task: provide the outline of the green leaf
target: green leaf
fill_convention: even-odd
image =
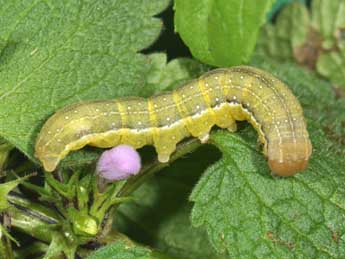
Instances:
[[[220,153],[213,147],[208,145],[203,145],[200,149],[184,158],[177,161],[154,177],[145,182],[138,190],[134,192],[134,202],[121,205],[115,216],[115,225],[118,230],[128,235],[137,241],[145,244],[177,258],[202,259],[210,258],[215,258],[219,259],[224,257],[214,251],[207,239],[206,232],[200,228],[192,228],[190,220],[191,204],[188,200],[189,193],[206,167],[220,157]]]
[[[268,15],[269,19],[272,19],[276,13],[280,11],[282,7],[283,8],[286,5],[297,1],[301,3],[306,4],[306,0],[276,0],[271,10]]]
[[[200,75],[208,70],[208,66],[202,64],[192,59],[188,58],[176,58],[167,63],[167,55],[163,53],[155,53],[148,56],[151,62],[150,70],[147,75],[146,80],[146,85],[143,89],[141,95],[150,96],[159,92],[175,89],[177,85],[181,85],[185,81],[196,77]]]
[[[0,211],[2,211],[8,208],[10,205],[7,200],[7,195],[8,197],[9,192],[16,188],[19,184],[31,177],[33,175],[29,175],[22,177],[15,180],[9,181],[5,183],[0,184]]]
[[[258,38],[257,50],[265,54],[280,60],[285,60],[283,61],[292,60],[297,54],[296,49],[302,46],[307,39],[309,28],[308,26],[310,21],[309,14],[306,6],[296,2],[295,3],[287,5],[278,15],[275,25],[269,24],[264,26]]]
[[[54,232],[52,236],[52,240],[43,259],[48,259],[56,257],[54,256],[59,256],[63,254],[65,255],[67,259],[73,259],[75,258],[75,254],[77,247],[77,245],[66,238],[63,234],[63,233],[58,232]]]
[[[149,259],[153,258],[152,255],[151,250],[139,246],[135,247],[132,247],[127,244],[122,242],[117,242],[119,243],[115,243],[111,244],[99,249],[91,255],[86,258],[89,259],[105,259],[103,258],[112,259]]]
[[[345,48],[339,51],[334,51],[322,54],[320,56],[317,62],[317,66],[316,68],[319,73],[323,76],[330,79],[333,82],[338,86],[345,88]]]
[[[51,242],[52,237],[55,233],[53,230],[58,228],[62,220],[62,216],[54,210],[46,205],[40,204],[21,197],[17,194],[9,194],[8,198],[10,202],[14,206],[9,207],[8,212],[11,217],[11,228],[13,228],[20,232],[27,233],[32,237],[47,243]]]
[[[336,41],[336,32],[338,28],[345,28],[345,18],[343,14],[345,10],[345,0],[322,1],[324,0],[313,0],[311,9],[312,13],[312,17],[311,26],[314,30],[319,31],[323,37],[323,43],[322,45],[324,49],[329,49],[333,48]]]
[[[341,258],[345,255],[343,234],[345,210],[343,183],[345,179],[343,170],[345,163],[333,154],[322,151],[324,138],[318,129],[312,128],[311,133],[315,151],[307,171],[294,177],[283,179],[271,177],[261,154],[255,150],[255,144],[248,144],[253,132],[244,131],[239,134],[228,134],[220,133],[213,135],[212,140],[223,152],[223,157],[221,161],[209,168],[193,191],[191,198],[195,203],[192,219],[195,226],[203,225],[207,229],[212,244],[220,251],[226,250],[233,258],[247,258],[253,256],[260,258],[264,258],[270,255],[280,258],[288,255],[292,257],[299,256],[310,258]]]
[[[265,258],[269,257],[278,258],[343,258],[345,254],[344,222],[345,214],[345,190],[343,184],[345,180],[345,159],[342,153],[343,147],[334,143],[323,130],[325,122],[321,117],[334,116],[325,107],[331,107],[335,99],[329,85],[291,64],[280,65],[267,59],[265,62],[257,61],[261,67],[267,69],[280,77],[290,85],[302,102],[309,117],[321,118],[320,120],[309,120],[309,131],[313,145],[313,153],[307,170],[293,177],[285,178],[272,177],[262,154],[255,146],[255,140],[257,135],[251,127],[246,127],[238,132],[232,133],[221,131],[212,135],[211,140],[223,153],[222,159],[207,170],[194,189],[190,199],[195,202],[192,214],[192,221],[195,227],[203,226],[207,231],[211,242],[218,251],[227,251],[232,258]],[[316,110],[312,112],[311,104]]]
[[[314,0],[309,11],[306,6],[297,2],[286,6],[278,16],[275,25],[269,24],[264,26],[259,37],[257,47],[257,52],[274,58],[280,61],[290,61],[294,60],[300,64],[310,68],[334,83],[338,87],[345,88],[344,78],[345,78],[343,69],[345,62],[345,39],[343,35],[345,24],[345,18],[343,14],[345,10],[345,0],[339,0],[329,1]],[[345,94],[341,93],[340,96]]]
[[[216,66],[229,66],[236,65],[248,62],[254,48],[258,31],[260,27],[266,20],[266,14],[272,5],[273,0],[260,0],[255,2],[244,0],[191,0],[189,1],[179,0],[174,1],[175,17],[175,29],[180,35],[182,39],[190,49],[194,57],[205,63]]]
[[[11,151],[14,147],[9,143],[2,138],[0,136],[0,175],[3,175],[3,170],[6,165],[7,161],[9,157],[9,155]]]
[[[10,244],[6,241],[11,241],[17,245],[15,246],[20,246],[19,242],[14,238],[2,224],[0,224],[0,234],[1,238],[0,249],[0,258],[3,253],[10,252],[5,250],[9,248],[8,246]]]
[[[90,99],[109,99],[119,96],[136,94],[150,68],[147,64],[147,58],[137,52],[149,46],[158,36],[161,30],[162,22],[152,16],[163,10],[169,2],[168,0],[118,1],[79,1],[75,0],[67,1],[15,1],[0,1],[0,34],[4,45],[0,58],[0,113],[7,116],[0,116],[0,135],[13,144],[32,159],[35,139],[44,121],[58,109],[68,104]]]

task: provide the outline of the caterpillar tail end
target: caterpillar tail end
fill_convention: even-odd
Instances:
[[[271,170],[275,175],[286,177],[286,176],[290,176],[294,175],[299,172],[305,170],[308,164],[308,160],[304,159],[300,159],[302,160],[292,161],[285,161],[281,162],[274,160],[269,160],[268,163]]]

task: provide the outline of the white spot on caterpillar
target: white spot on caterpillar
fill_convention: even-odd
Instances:
[[[96,112],[99,112],[99,109],[97,107]]]
[[[198,105],[197,104],[196,109],[200,109],[200,106]]]
[[[190,89],[193,89],[195,87],[191,86],[190,85]]]
[[[264,87],[261,85],[258,87],[261,89]]]
[[[139,120],[138,125],[142,125],[142,122],[140,121]]]
[[[127,109],[130,110],[131,110],[131,106],[128,106]]]
[[[69,116],[65,116],[65,119],[68,120],[69,118]]]
[[[245,78],[241,75],[240,78],[243,79]]]
[[[170,117],[167,117],[166,120],[169,121],[170,121]]]
[[[74,110],[74,113],[78,113],[78,111],[76,110]]]

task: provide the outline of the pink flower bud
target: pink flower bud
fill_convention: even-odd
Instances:
[[[137,151],[133,147],[126,145],[120,145],[104,152],[99,159],[97,165],[97,173],[102,177],[106,179],[111,181],[127,179],[129,177],[136,174],[140,171],[141,165],[141,160],[139,155]]]

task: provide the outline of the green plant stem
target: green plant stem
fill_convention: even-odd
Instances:
[[[52,229],[58,226],[60,222],[59,217],[54,210],[50,209],[47,207],[30,201],[13,194],[9,194],[8,197],[9,202],[13,205],[7,210],[11,217],[11,226],[16,228],[21,231],[39,240],[46,242],[50,242],[52,238]]]
[[[48,242],[52,241],[52,230],[59,226],[62,221],[61,217],[54,210],[40,204],[32,202],[19,196],[11,193],[8,197],[9,202],[13,205],[8,209],[11,216],[11,225],[21,231],[28,234],[41,241]],[[127,181],[124,185],[119,188],[116,195],[119,199],[124,198],[134,191],[144,182],[150,177],[174,161],[195,150],[202,144],[196,139],[191,139],[177,146],[176,152],[171,157],[169,163],[160,163],[155,161],[143,168],[141,173]],[[116,203],[114,207],[113,205],[110,211],[114,211],[120,203]],[[106,235],[111,228],[107,227],[107,232],[100,236]],[[106,221],[104,225],[108,226]],[[110,216],[107,221],[111,218]]]
[[[170,158],[169,163],[161,163],[157,160],[148,165],[143,168],[139,174],[132,178],[127,181],[125,185],[121,188],[117,194],[117,197],[122,197],[127,196],[137,189],[138,187],[150,177],[164,168],[170,165],[171,163],[187,154],[192,152],[201,146],[200,140],[193,138],[178,145],[176,150]]]
[[[169,165],[176,160],[197,149],[201,144],[198,139],[193,138],[178,145],[174,153],[171,157],[168,163],[161,163],[157,160],[156,160],[149,164],[143,167],[140,173],[127,181],[119,190],[115,195],[119,198],[123,197],[123,198],[127,197],[145,182],[149,178],[153,175]],[[112,229],[108,227],[111,225],[112,217],[108,217],[104,223],[104,228],[100,231],[99,237],[105,237],[108,233]],[[114,204],[108,212],[108,214],[112,215],[116,209],[121,203],[121,202]]]
[[[31,258],[39,254],[44,254],[47,250],[48,249],[48,245],[47,244],[42,242],[37,241],[29,245],[24,246],[19,249],[15,251],[15,258],[19,259],[22,258]],[[61,257],[62,259],[62,256]]]
[[[1,234],[0,243],[0,258],[12,259],[13,258],[13,254],[12,245],[10,238],[8,236],[5,231],[7,231],[4,225],[1,225],[0,228],[0,236]]]

